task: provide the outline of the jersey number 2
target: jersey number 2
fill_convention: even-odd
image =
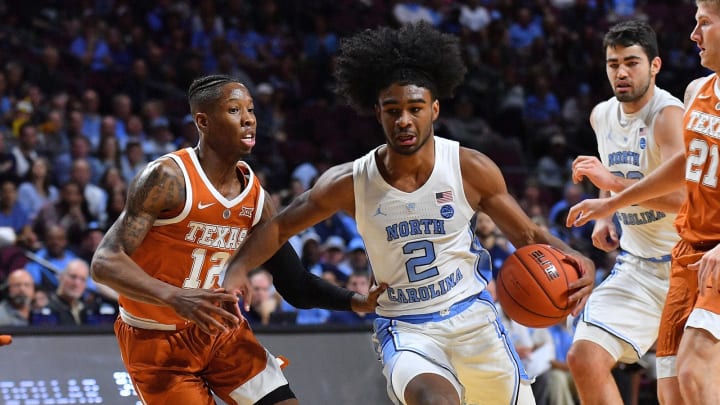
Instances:
[[[202,287],[204,289],[209,289],[216,286],[225,263],[231,255],[227,252],[215,252],[208,259],[212,265],[208,270]],[[191,271],[189,275],[184,281],[182,287],[188,289],[199,288],[200,284],[200,273],[205,264],[207,251],[207,249],[197,248],[192,251],[193,262]]]
[[[423,255],[410,258],[406,261],[405,265],[409,281],[414,282],[420,281],[432,277],[437,276],[439,272],[436,266],[420,271],[419,272],[417,267],[429,265],[435,260],[436,256],[433,243],[427,240],[419,240],[407,243],[403,247],[403,253],[410,254],[419,251],[423,251]]]

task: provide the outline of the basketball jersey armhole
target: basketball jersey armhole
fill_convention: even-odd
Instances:
[[[181,212],[174,217],[158,219],[157,218],[153,226],[159,226],[177,223],[183,220],[189,213],[191,209],[191,203],[193,199],[193,191],[192,186],[187,169],[179,156],[175,154],[164,155],[170,158],[175,162],[182,172],[185,185],[185,203]]]

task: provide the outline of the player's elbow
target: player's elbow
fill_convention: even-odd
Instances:
[[[90,268],[90,274],[92,278],[95,282],[105,284],[108,280],[111,267],[110,264],[111,261],[103,250],[99,250],[95,252],[95,253],[91,261]]]

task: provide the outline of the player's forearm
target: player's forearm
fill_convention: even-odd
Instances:
[[[615,210],[621,207],[637,204],[681,190],[683,185],[685,169],[684,167],[685,157],[683,152],[679,152],[643,179],[635,183],[608,199],[608,203]]]
[[[91,265],[91,274],[96,283],[101,283],[122,295],[134,300],[157,305],[167,306],[172,295],[178,288],[148,275],[126,254],[118,252],[110,252],[105,249],[99,249],[93,257]]]
[[[685,197],[684,189],[680,188],[667,194],[645,200],[639,203],[641,205],[654,210],[666,212],[677,212],[684,201]],[[614,183],[613,192],[615,193],[619,193],[639,182],[641,180],[625,179],[618,177]],[[599,197],[609,197],[609,192],[601,192]]]
[[[279,228],[274,221],[270,221],[255,227],[248,238],[244,242],[235,252],[227,262],[225,281],[222,285],[226,286],[233,281],[233,277],[237,274],[244,274],[266,262],[269,259],[287,242],[288,239],[278,233]]]
[[[365,302],[365,297],[330,283],[314,275],[304,268],[292,247],[286,242],[263,266],[273,275],[273,283],[280,295],[294,307],[303,309],[314,308],[319,308],[335,310],[345,310],[356,309]]]

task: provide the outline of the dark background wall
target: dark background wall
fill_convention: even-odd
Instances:
[[[62,403],[79,404],[135,405],[139,403],[131,388],[120,357],[115,337],[110,333],[90,335],[34,336],[15,335],[11,346],[0,347],[0,404],[13,405]],[[258,334],[259,338],[273,354],[286,356],[291,362],[285,373],[302,404],[390,405],[380,365],[372,348],[370,331],[329,333]]]

